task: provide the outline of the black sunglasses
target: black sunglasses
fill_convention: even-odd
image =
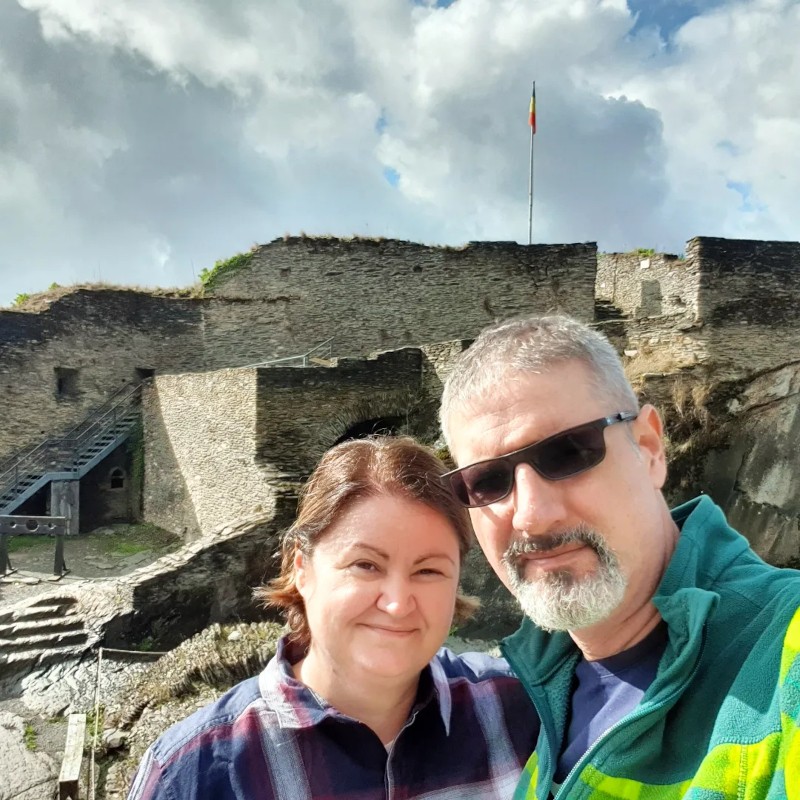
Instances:
[[[604,429],[617,423],[636,420],[638,413],[619,412],[613,415],[582,424],[505,455],[472,464],[444,474],[442,478],[462,505],[471,508],[481,507],[497,502],[510,494],[514,484],[515,467],[520,464],[528,464],[542,477],[551,481],[558,481],[577,475],[594,467],[604,459],[606,452],[604,437]]]

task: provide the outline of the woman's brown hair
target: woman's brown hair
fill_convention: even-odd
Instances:
[[[444,516],[452,525],[458,540],[462,563],[472,543],[472,532],[467,512],[439,479],[447,468],[432,451],[408,437],[375,436],[369,438],[346,441],[334,447],[324,455],[301,492],[296,520],[282,538],[280,575],[255,591],[255,595],[267,606],[283,608],[290,631],[289,638],[304,648],[308,648],[311,638],[302,598],[295,586],[295,557],[298,551],[309,557],[327,530],[344,511],[358,501],[378,495],[387,495],[423,503]],[[477,600],[459,594],[456,601],[454,620],[458,623],[468,618],[478,606]]]

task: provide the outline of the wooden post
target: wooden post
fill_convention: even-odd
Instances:
[[[63,761],[59,777],[59,800],[79,800],[79,782],[84,745],[86,725],[86,714],[71,714],[69,717]]]
[[[61,481],[57,480],[51,482],[51,505],[50,512],[53,517],[65,517],[67,521],[67,535],[76,535],[79,530],[79,511],[80,481],[76,480]]]
[[[76,480],[69,481],[51,481],[51,512],[53,516],[65,517],[67,521],[66,530],[66,535],[74,535],[78,533],[79,527],[79,510],[80,482]],[[53,574],[56,579],[60,579],[69,571],[65,562],[64,553],[64,535],[57,535]]]
[[[4,531],[0,531],[0,578],[14,573],[15,571],[12,566],[8,554],[8,534]]]

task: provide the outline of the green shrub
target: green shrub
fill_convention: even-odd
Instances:
[[[252,252],[239,253],[227,259],[216,261],[212,269],[204,268],[200,274],[200,281],[203,289],[213,289],[223,277],[247,266],[250,262],[252,258]]]

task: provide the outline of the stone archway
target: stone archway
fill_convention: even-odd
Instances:
[[[344,432],[333,444],[336,445],[347,440],[363,438],[374,435],[398,435],[405,432],[407,425],[407,416],[383,416],[370,418],[355,422],[348,427]]]

